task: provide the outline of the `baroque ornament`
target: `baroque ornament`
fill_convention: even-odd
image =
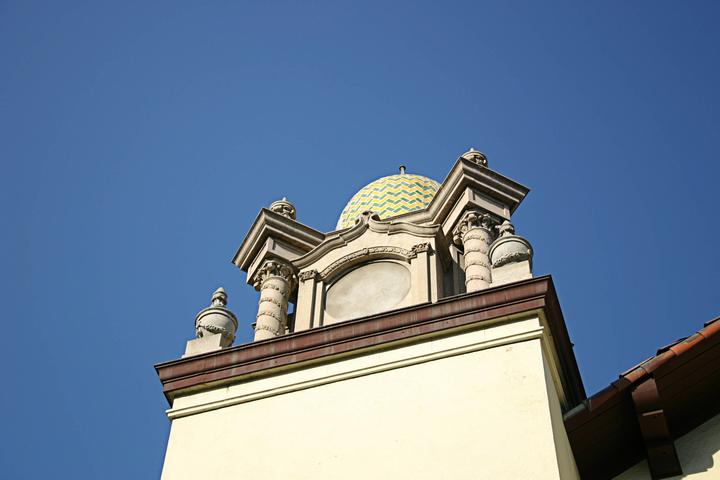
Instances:
[[[466,237],[465,236],[475,228],[480,228],[485,230],[492,235],[494,226],[498,223],[490,214],[481,212],[474,210],[472,210],[465,213],[456,226],[453,231],[453,240],[455,244],[462,245]]]
[[[408,261],[417,257],[417,251],[409,250],[400,247],[386,246],[382,246],[380,247],[373,247],[365,248],[347,255],[337,260],[331,264],[320,273],[320,278],[323,280],[327,279],[331,274],[348,264],[353,263],[360,258],[373,255],[397,255],[402,257]]]
[[[416,254],[424,252],[432,253],[432,247],[430,243],[422,243],[420,244],[415,245],[412,247],[412,251]]]
[[[502,237],[515,234],[515,229],[513,225],[508,220],[504,220],[502,224],[497,227],[498,232],[500,237]]]
[[[319,272],[316,270],[310,270],[302,272],[298,275],[299,281],[304,282],[311,279],[315,280],[319,279]]]
[[[485,154],[481,152],[476,150],[472,146],[468,151],[462,154],[460,158],[470,161],[484,167],[488,167],[488,162],[487,158]]]
[[[292,267],[285,263],[273,260],[268,260],[256,271],[254,278],[253,285],[256,290],[267,287],[263,284],[269,279],[273,277],[278,277],[288,284],[291,291],[296,278]],[[283,292],[284,294],[289,292]]]
[[[296,208],[288,201],[286,197],[284,197],[280,200],[276,201],[271,204],[269,209],[274,212],[291,219],[294,220],[296,219]]]

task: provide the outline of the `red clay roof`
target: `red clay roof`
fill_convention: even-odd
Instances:
[[[703,329],[690,336],[658,350],[657,354],[623,373],[607,387],[584,401],[565,415],[565,425],[581,475],[583,479],[610,479],[643,459],[646,453],[631,394],[632,390],[652,377],[657,382],[660,399],[672,438],[677,438],[720,413],[720,316],[706,323]]]

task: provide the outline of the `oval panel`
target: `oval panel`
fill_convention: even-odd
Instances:
[[[410,271],[402,265],[390,262],[377,262],[364,265],[349,272],[336,281],[328,290],[326,294],[326,311],[336,321],[353,319],[390,310],[400,304],[410,290]]]

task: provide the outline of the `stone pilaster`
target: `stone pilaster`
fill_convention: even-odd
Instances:
[[[255,276],[254,287],[260,291],[260,297],[257,317],[255,327],[254,341],[277,337],[286,333],[287,327],[287,321],[288,301],[291,293],[296,283],[296,277],[290,265],[278,261],[268,260],[258,270]]]
[[[488,288],[492,282],[489,249],[494,239],[493,229],[496,223],[490,215],[482,212],[473,210],[465,213],[453,231],[454,242],[464,247],[465,278],[466,292],[472,292]]]

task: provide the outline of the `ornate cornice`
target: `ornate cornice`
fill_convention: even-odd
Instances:
[[[268,209],[262,209],[233,258],[232,262],[246,272],[256,259],[258,254],[267,240],[271,238],[291,246],[302,253],[310,251],[322,242],[325,238],[324,234],[283,215]]]
[[[471,188],[501,203],[509,208],[510,213],[514,212],[529,192],[528,188],[480,164],[474,160],[460,156],[429,205],[426,209],[408,213],[400,217],[404,221],[420,224],[443,224],[466,188]]]
[[[323,242],[306,254],[292,261],[293,265],[300,269],[309,266],[333,250],[347,246],[351,242],[362,236],[367,231],[390,235],[404,233],[423,238],[437,238],[441,225],[420,225],[413,223],[381,220],[377,215],[371,212],[364,212],[358,219],[356,224],[349,229],[330,234]]]
[[[397,348],[398,342],[418,343],[429,336],[451,334],[461,328],[478,328],[512,316],[542,310],[548,325],[550,346],[557,352],[562,390],[567,399],[566,409],[572,408],[586,397],[575,360],[571,343],[566,331],[556,294],[550,277],[539,277],[477,292],[440,299],[436,302],[411,307],[285,335],[264,342],[253,342],[206,354],[158,364],[155,368],[163,385],[163,390],[169,401],[190,391],[207,390],[242,381],[246,378],[274,375],[277,371],[304,368],[308,365],[328,364],[345,355],[356,355],[366,349],[384,349]]]

